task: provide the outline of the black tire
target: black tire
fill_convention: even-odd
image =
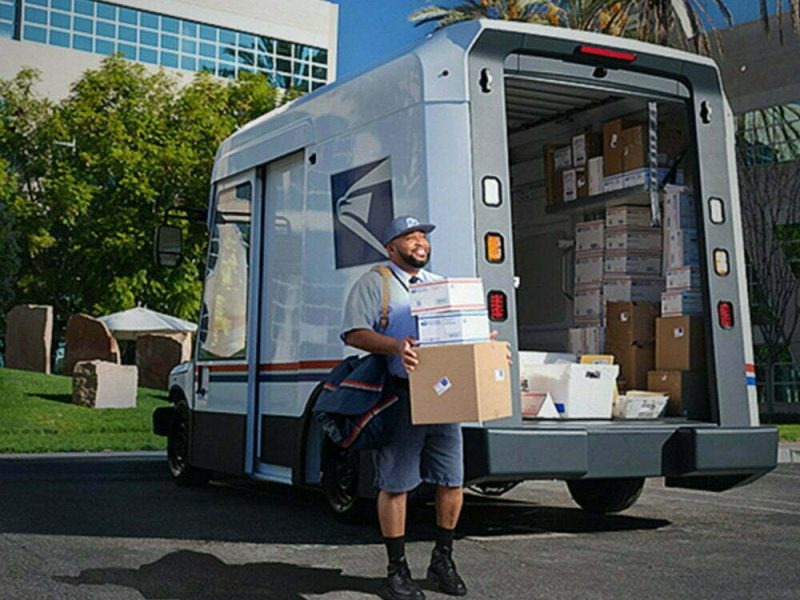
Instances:
[[[170,471],[174,482],[181,487],[198,487],[206,485],[209,481],[211,476],[211,471],[192,466],[188,461],[189,447],[189,416],[189,409],[185,401],[181,400],[175,406],[167,440],[167,458]]]
[[[369,522],[370,518],[374,513],[374,503],[359,495],[360,459],[360,451],[350,450],[345,450],[326,440],[323,445],[322,456],[322,486],[329,511],[337,521],[348,524],[362,523]]]
[[[620,478],[618,479],[594,479],[567,481],[569,491],[574,501],[585,511],[600,514],[620,512],[632,506],[639,498],[643,490],[645,482],[645,478]]]

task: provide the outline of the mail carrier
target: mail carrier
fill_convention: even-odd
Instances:
[[[220,473],[324,489],[333,508],[344,516],[371,492],[370,457],[330,447],[309,415],[322,379],[350,351],[338,337],[346,295],[359,276],[386,257],[377,235],[392,217],[410,213],[436,225],[430,269],[448,277],[481,278],[492,329],[512,347],[512,382],[520,381],[520,352],[612,354],[619,392],[656,390],[671,396],[664,412],[654,418],[571,418],[548,401],[546,413],[523,416],[521,386],[512,385],[512,417],[464,426],[466,480],[479,491],[503,490],[519,480],[564,479],[575,501],[589,511],[618,511],[636,501],[647,477],[664,477],[668,486],[720,491],[755,480],[776,466],[778,432],[758,422],[740,209],[733,151],[733,123],[716,66],[710,59],[621,38],[529,24],[479,21],[447,27],[405,54],[354,77],[328,85],[245,125],[219,147],[214,167],[209,217],[210,241],[195,359],[174,369],[170,379],[172,405],[155,415],[155,430],[167,436],[169,464],[177,482],[197,485]],[[658,361],[663,349],[686,347],[686,361],[676,364]]]

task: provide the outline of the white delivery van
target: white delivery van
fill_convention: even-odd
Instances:
[[[576,502],[589,511],[619,511],[634,503],[647,477],[664,477],[668,486],[720,491],[755,480],[776,466],[777,430],[758,424],[740,209],[733,152],[733,124],[715,64],[710,59],[636,41],[559,28],[493,21],[458,24],[435,33],[408,53],[353,78],[333,83],[249,123],[220,145],[214,167],[208,220],[210,240],[196,359],[175,369],[170,378],[170,406],[156,411],[154,429],[168,438],[169,465],[178,484],[201,484],[218,472],[301,486],[322,486],[335,510],[344,517],[371,488],[371,460],[328,446],[309,415],[322,379],[349,351],[338,338],[342,312],[350,286],[385,255],[376,235],[393,216],[412,213],[438,226],[432,237],[432,270],[448,276],[481,277],[494,327],[516,354],[525,351],[566,352],[570,328],[576,327],[573,244],[576,225],[601,218],[614,205],[650,206],[650,226],[659,224],[663,182],[679,180],[697,199],[696,232],[700,245],[699,294],[706,339],[702,384],[689,400],[693,413],[647,420],[591,419],[522,419],[519,389],[513,389],[513,417],[464,428],[466,480],[480,490],[503,490],[515,481],[565,479]],[[584,133],[597,140],[605,124],[616,120],[641,123],[645,159],[636,158],[624,175],[600,169],[585,146],[572,148],[573,168],[585,158],[592,173],[590,194],[577,173],[552,182],[549,149]]]

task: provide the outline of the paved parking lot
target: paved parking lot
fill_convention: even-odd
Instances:
[[[342,526],[325,515],[319,494],[229,479],[201,490],[178,488],[169,480],[163,458],[157,456],[53,457],[34,459],[0,458],[0,599],[213,599],[376,598],[381,594],[385,552],[373,525]],[[751,486],[718,494],[668,489],[658,480],[650,480],[639,503],[620,516],[592,517],[575,508],[561,482],[527,482],[500,499],[468,498],[455,555],[474,598],[798,598],[800,589],[800,465],[786,465]],[[415,574],[423,575],[432,542],[432,508],[417,506],[410,524],[409,560]],[[431,590],[429,598],[447,597]]]

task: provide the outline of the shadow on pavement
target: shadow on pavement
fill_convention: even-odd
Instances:
[[[326,512],[322,495],[314,491],[231,478],[204,488],[179,488],[170,479],[165,459],[158,457],[111,457],[0,459],[0,505],[9,508],[0,512],[0,532],[15,533],[141,538],[162,538],[235,542],[344,545],[382,543],[375,522],[367,520],[358,526],[339,524]],[[545,506],[530,502],[469,496],[459,526],[459,536],[535,535],[556,532],[578,534],[608,531],[653,530],[669,525],[670,521],[622,515],[590,515],[577,509]],[[435,535],[433,506],[412,506],[409,515],[408,541],[432,540]]]
[[[186,550],[169,553],[155,562],[143,565],[137,569],[113,568],[87,569],[76,577],[55,576],[56,581],[73,585],[115,585],[136,589],[145,599],[164,599],[188,600],[218,598],[300,600],[308,594],[324,594],[335,591],[352,591],[379,595],[383,593],[383,579],[343,575],[341,569],[303,566],[277,562],[250,563],[238,565],[227,564],[210,554]]]

